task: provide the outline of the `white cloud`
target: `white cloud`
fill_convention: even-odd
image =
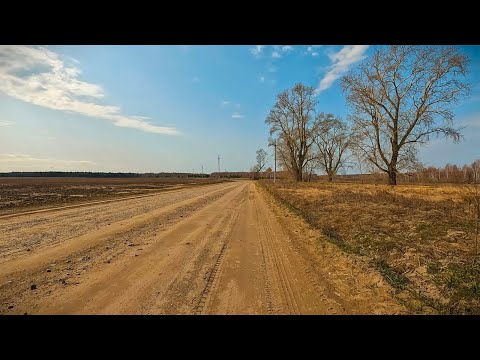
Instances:
[[[316,51],[313,50],[316,48],[318,48],[322,46],[323,45],[309,45],[306,50],[305,55],[310,55],[314,57],[318,56],[320,54]]]
[[[260,76],[259,79],[260,82],[263,83],[265,82],[265,77],[264,76]]]
[[[115,126],[133,128],[152,133],[172,135],[178,134],[177,130],[172,127],[157,126],[148,122],[146,117],[123,115],[119,106],[108,105],[98,102],[106,96],[101,86],[83,81],[78,78],[81,73],[80,69],[74,65],[68,67],[58,54],[44,47],[18,46],[0,46],[0,91],[9,96],[40,106],[56,110],[76,113],[87,116],[111,121]]]
[[[60,171],[65,170],[86,170],[91,168],[97,163],[86,160],[65,160],[50,158],[39,158],[29,155],[13,153],[4,153],[0,155],[0,171],[35,171],[56,170]]]
[[[265,47],[265,45],[255,45],[255,47],[254,48],[250,48],[250,52],[255,56],[259,56],[262,52],[262,51]]]
[[[289,52],[294,50],[293,46],[287,45],[283,46],[282,46],[281,50],[284,52]]]
[[[201,81],[200,80],[198,76],[194,76],[196,77],[193,77],[192,81],[193,83],[197,83]]]
[[[369,46],[367,45],[345,45],[341,50],[336,53],[330,54],[328,55],[332,63],[328,71],[321,80],[317,89],[317,92],[320,92],[329,88],[333,83],[337,79],[342,76],[342,74],[349,70],[350,67],[355,63],[365,58],[366,57],[365,53]]]
[[[241,114],[237,112],[236,112],[232,114],[232,118],[244,118],[244,115]]]
[[[10,126],[14,124],[13,122],[8,122],[9,121],[5,122],[0,122],[0,127],[5,127]]]
[[[226,106],[229,105],[230,101],[225,100],[224,99],[221,103],[222,106]]]
[[[279,54],[277,51],[273,51],[275,52],[272,52],[272,58],[281,58],[280,52]]]

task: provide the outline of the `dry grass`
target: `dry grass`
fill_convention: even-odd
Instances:
[[[480,266],[475,249],[475,221],[469,208],[468,193],[465,185],[400,185],[396,187],[384,185],[341,183],[274,183],[263,180],[263,185],[285,204],[303,216],[309,223],[322,230],[327,238],[344,250],[370,259],[371,263],[398,291],[398,297],[415,311],[421,313],[428,309],[443,313],[480,313]]]

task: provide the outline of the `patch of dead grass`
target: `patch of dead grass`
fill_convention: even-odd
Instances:
[[[410,294],[405,301],[416,311],[422,312],[423,306],[433,307],[440,313],[480,313],[480,264],[474,252],[473,220],[469,213],[465,185],[400,185],[396,187],[385,185],[341,183],[296,183],[262,181],[263,185],[279,199],[300,214],[312,225],[320,229],[334,243],[345,251],[370,257],[372,265],[382,274],[387,281],[401,292]]]

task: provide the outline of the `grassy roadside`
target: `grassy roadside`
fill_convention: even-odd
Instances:
[[[274,182],[263,180],[258,182],[278,201],[323,233],[327,239],[344,251],[365,257],[396,290],[396,297],[415,313],[434,312],[444,314],[480,314],[480,259],[474,253],[474,239],[472,233],[474,224],[465,196],[465,189],[461,186],[431,186],[407,185],[394,188],[381,185],[354,184],[302,183]]]

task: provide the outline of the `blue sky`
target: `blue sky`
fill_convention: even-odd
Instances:
[[[255,162],[255,151],[261,147],[267,150],[268,129],[264,121],[278,93],[299,81],[319,88],[319,109],[346,118],[348,111],[338,80],[344,73],[372,54],[375,46],[288,45],[212,46],[0,46],[0,171],[66,170],[71,171],[127,171],[148,172],[171,171],[200,171],[202,164],[205,172],[217,171],[217,154],[221,154],[221,171],[247,171]],[[456,107],[456,123],[465,127],[465,139],[458,145],[442,140],[434,140],[419,153],[425,165],[443,165],[448,162],[460,164],[469,163],[480,157],[480,46],[461,46],[472,59],[469,78],[473,90],[471,96]]]

